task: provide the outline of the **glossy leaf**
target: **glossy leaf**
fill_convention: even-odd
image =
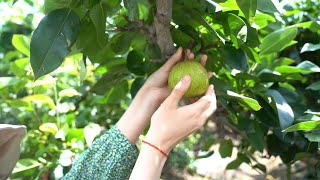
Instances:
[[[261,107],[258,102],[254,99],[241,95],[231,91],[227,91],[227,94],[231,97],[232,97],[246,105],[248,107],[255,111],[257,111],[261,109]]]
[[[304,131],[319,130],[320,130],[320,120],[314,120],[316,121],[312,121],[302,122],[289,127],[289,128],[286,129],[282,132],[290,132],[302,130]]]
[[[296,37],[297,33],[297,30],[298,29],[290,27],[292,28],[286,28],[275,31],[265,37],[264,38],[261,43],[260,51],[260,55],[264,55],[281,51],[285,48],[286,48],[288,44],[290,44],[292,40]]]
[[[274,103],[275,103],[276,108],[275,110],[278,114],[279,121],[281,129],[285,129],[292,125],[292,124],[294,120],[294,114],[292,109],[290,106],[279,92],[275,90],[271,90],[271,89],[266,92],[272,97]]]
[[[29,57],[30,55],[30,42],[29,38],[24,35],[18,34],[14,34],[12,38],[12,43],[15,48],[25,55]]]
[[[130,92],[132,99],[134,98],[137,93],[143,85],[146,79],[142,77],[137,77],[133,82],[131,85]]]
[[[76,14],[70,9],[59,9],[51,12],[41,20],[41,21],[33,34],[31,41],[30,48],[31,55],[30,59],[32,68],[36,79],[51,72],[60,66],[66,56],[70,53],[70,49],[78,37],[80,24],[80,20],[77,14]]]
[[[299,68],[312,71],[315,72],[320,72],[320,67],[313,63],[309,61],[304,61],[297,65],[298,69]]]
[[[320,44],[305,43],[300,52],[301,53],[307,52],[320,50]]]
[[[145,74],[144,69],[144,58],[142,54],[137,51],[130,51],[127,57],[127,67],[129,71],[137,75],[143,75]]]

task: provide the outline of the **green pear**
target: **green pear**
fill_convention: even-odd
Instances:
[[[199,62],[192,60],[183,60],[185,61],[176,64],[172,69],[169,74],[168,83],[170,90],[171,88],[172,91],[175,86],[185,75],[189,75],[191,78],[191,82],[190,86],[183,96],[188,98],[201,96],[205,94],[207,90],[209,85],[209,81],[208,74],[205,68]]]

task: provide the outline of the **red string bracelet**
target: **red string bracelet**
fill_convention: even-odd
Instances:
[[[160,152],[165,156],[168,158],[168,154],[167,154],[159,148],[154,145],[153,145],[150,143],[143,140],[141,141],[146,144],[147,144],[152,147],[156,149]]]

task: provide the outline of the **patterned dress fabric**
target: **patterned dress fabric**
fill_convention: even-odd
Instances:
[[[72,168],[62,179],[67,180],[108,180],[122,180],[129,179],[131,173],[139,154],[139,151],[136,146],[132,146],[130,143],[117,127],[118,126],[114,126],[99,138],[95,140],[91,147],[81,154],[77,159]]]

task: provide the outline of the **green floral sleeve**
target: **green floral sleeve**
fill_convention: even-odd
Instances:
[[[113,128],[112,128],[93,143],[91,147],[80,155],[74,164],[71,170],[62,179],[70,180],[95,179],[100,179],[123,180],[128,179],[131,173],[138,156],[139,152],[137,147],[131,145],[129,141],[125,137],[115,125]]]

